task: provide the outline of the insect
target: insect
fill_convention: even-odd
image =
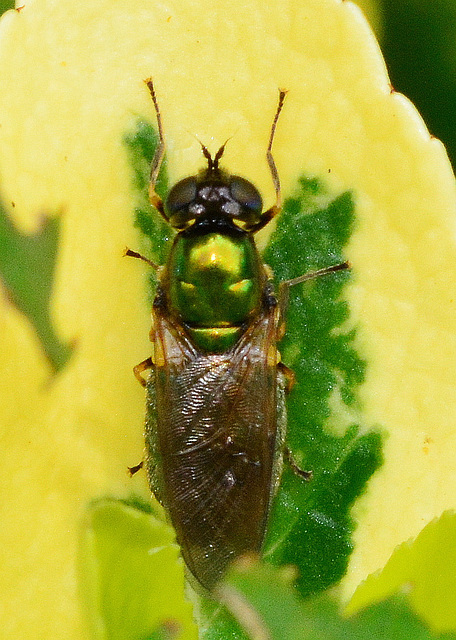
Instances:
[[[148,78],[147,84],[154,104],[158,127],[159,143],[152,163],[149,193],[151,204],[177,232],[166,265],[162,268],[143,257],[157,271],[158,284],[152,312],[153,323],[150,335],[154,354],[135,367],[134,373],[147,390],[146,443],[146,466],[151,489],[166,509],[174,526],[186,565],[200,584],[211,591],[233,558],[247,552],[260,552],[271,503],[279,482],[285,445],[286,416],[284,395],[292,385],[293,374],[280,360],[277,345],[285,330],[284,320],[289,288],[312,278],[347,268],[348,263],[334,265],[281,283],[276,297],[270,270],[262,261],[253,236],[281,211],[281,188],[271,148],[286,92],[280,91],[278,106],[272,123],[266,156],[275,190],[276,200],[272,207],[264,211],[260,194],[252,183],[219,167],[225,144],[212,157],[205,145],[200,145],[208,165],[197,174],[179,181],[171,188],[164,203],[154,190],[165,151],[161,116],[152,80]],[[146,381],[141,374],[149,368],[151,372]],[[126,254],[143,258],[128,249]],[[306,478],[311,472],[300,471]]]

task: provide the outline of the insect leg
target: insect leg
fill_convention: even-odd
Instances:
[[[133,370],[134,375],[143,387],[146,387],[147,382],[141,374],[145,371],[149,369],[153,369],[154,365],[151,357],[149,357],[134,367]]]
[[[281,282],[279,286],[278,299],[279,315],[277,331],[277,341],[283,337],[285,330],[285,317],[288,304],[290,287],[321,276],[350,268],[350,262],[344,262],[311,272],[286,281]],[[313,472],[301,469],[295,460],[289,448],[285,446],[283,454],[289,465],[295,473],[307,481],[312,479]],[[278,365],[286,380],[286,392],[290,391],[294,382],[294,375],[292,371],[281,362]]]
[[[283,105],[285,97],[287,92],[284,90],[279,90],[279,100],[278,105],[271,128],[269,142],[266,155],[276,195],[276,201],[273,206],[262,214],[260,221],[249,230],[254,233],[260,230],[272,220],[280,211],[282,207],[282,202],[280,180],[274,159],[272,153],[272,147],[277,124]]]
[[[313,472],[301,469],[295,460],[293,455],[288,447],[285,447],[284,452],[284,457],[294,472],[305,480],[307,481],[311,480],[313,476]]]
[[[141,260],[145,262],[155,270],[157,270],[161,267],[141,254],[137,252],[132,250],[127,247],[124,252],[124,256],[133,257]]]
[[[283,337],[285,329],[285,317],[288,304],[290,287],[318,277],[323,276],[339,271],[349,269],[351,265],[347,260],[346,262],[334,265],[310,272],[292,279],[283,281],[279,285],[278,299],[279,311],[279,323],[277,333],[277,339],[279,340]]]
[[[292,369],[287,366],[281,361],[280,361],[277,366],[280,371],[283,375],[285,379],[285,391],[288,395],[292,389],[295,383],[295,375]]]
[[[134,367],[133,370],[135,376],[142,386],[146,387],[146,381],[141,374],[145,370],[153,368],[153,360],[149,357]],[[128,467],[128,472],[131,477],[141,470],[145,464],[144,458],[140,463],[131,467]]]
[[[149,198],[151,203],[163,217],[167,220],[167,217],[164,210],[164,205],[162,200],[155,190],[155,187],[158,177],[165,152],[165,143],[163,133],[162,121],[153,83],[152,78],[149,78],[144,81],[148,88],[153,101],[156,114],[157,124],[158,128],[159,142],[155,152],[151,167],[149,190]]]
[[[128,472],[130,476],[131,477],[141,470],[144,466],[144,460],[141,461],[141,462],[136,465],[132,467],[128,467]]]

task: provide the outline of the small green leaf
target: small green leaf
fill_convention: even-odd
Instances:
[[[28,317],[34,328],[53,369],[57,371],[65,365],[72,353],[72,348],[60,341],[55,332],[50,316],[49,306],[52,290],[58,247],[60,222],[58,218],[43,218],[41,229],[36,234],[28,235],[19,232],[13,224],[4,207],[0,203],[0,276],[16,306]]]
[[[178,560],[179,549],[175,542],[173,529],[146,510],[139,509],[137,500],[134,507],[127,503],[109,499],[103,499],[92,504],[87,511],[81,539],[81,586],[93,637],[99,640],[149,640],[169,637],[184,640],[196,639],[197,635],[192,619],[192,607],[184,598],[184,574],[182,561]]]
[[[325,594],[305,601],[299,599],[296,592],[284,575],[283,570],[277,570],[269,565],[242,561],[232,566],[219,590],[220,597],[248,632],[248,637],[261,640],[373,640],[429,640],[438,638],[442,640],[456,640],[456,634],[434,635],[410,609],[407,598],[403,595],[396,595],[385,601],[369,608],[350,618],[344,618],[339,615],[337,603]]]
[[[200,640],[220,640],[226,638],[232,640],[249,640],[249,637],[240,624],[227,608],[214,598],[200,596],[199,605],[197,609],[197,617],[199,628]]]
[[[397,547],[383,570],[369,576],[358,588],[353,597],[347,610],[351,613],[367,603],[375,602],[394,593],[404,584],[414,585],[410,597],[410,602],[416,612],[424,618],[438,631],[447,631],[456,629],[456,592],[455,587],[456,565],[456,513],[448,511],[439,518],[432,521],[422,530],[414,541],[408,541]]]

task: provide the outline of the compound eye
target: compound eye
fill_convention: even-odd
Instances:
[[[247,180],[239,176],[231,176],[229,186],[232,198],[241,205],[241,212],[237,218],[243,222],[248,226],[255,224],[260,220],[263,206],[261,195],[254,185]]]
[[[195,200],[197,192],[197,185],[195,176],[191,176],[176,183],[171,189],[165,201],[165,211],[171,225],[177,228],[184,228],[195,217],[194,214],[189,212],[189,207]]]

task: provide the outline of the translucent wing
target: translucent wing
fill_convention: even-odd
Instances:
[[[160,478],[154,480],[162,501],[168,510],[187,564],[194,575],[205,587],[211,588],[223,572],[231,559],[247,551],[259,551],[262,543],[275,475],[276,443],[277,433],[276,390],[277,374],[275,338],[276,334],[275,311],[273,307],[254,321],[233,349],[220,355],[208,355],[197,352],[183,335],[155,308],[155,368],[148,384],[149,399],[155,414],[155,426],[149,420],[146,433],[152,460],[160,459]]]

